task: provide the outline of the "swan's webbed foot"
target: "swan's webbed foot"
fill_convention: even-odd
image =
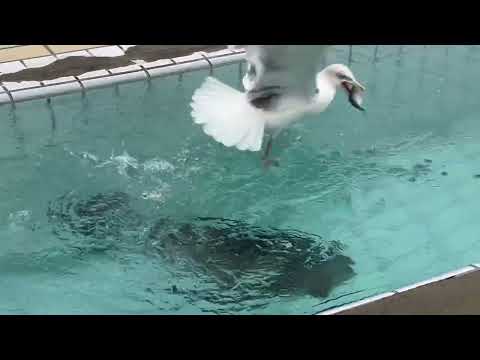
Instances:
[[[280,163],[278,159],[262,159],[264,168],[267,169],[271,167],[272,166],[279,167],[280,165]]]

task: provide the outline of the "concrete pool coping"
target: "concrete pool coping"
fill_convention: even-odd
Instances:
[[[56,55],[50,55],[5,62],[0,62],[0,105],[10,103],[13,107],[17,103],[35,99],[48,98],[74,92],[85,92],[91,89],[111,86],[136,81],[149,81],[153,78],[189,72],[202,69],[209,69],[212,73],[215,67],[242,62],[244,55],[244,50],[231,50],[221,46],[195,45],[179,47],[169,46],[158,47],[154,46],[144,46],[135,55],[136,45],[110,45],[66,52]],[[33,71],[38,71],[68,58],[72,59],[81,64],[87,62],[91,63],[88,71],[82,71],[81,67],[72,74],[68,72],[69,68],[54,72],[53,76],[26,80],[25,76],[31,76]],[[179,55],[171,58],[159,58],[163,55]],[[13,48],[0,49],[0,58],[3,51]],[[116,57],[120,61],[111,61]],[[106,58],[108,62],[102,62]]]
[[[0,104],[14,104],[35,99],[48,98],[73,92],[84,93],[91,89],[106,87],[137,81],[149,81],[153,78],[178,74],[203,69],[213,69],[219,66],[242,62],[244,58],[244,50],[230,50],[218,45],[151,46],[138,45],[0,45]],[[475,264],[412,285],[318,313],[317,315],[393,314],[480,314],[480,265]]]
[[[475,315],[480,314],[480,264],[474,264],[413,284],[388,292],[379,294],[365,299],[319,312],[315,315]]]

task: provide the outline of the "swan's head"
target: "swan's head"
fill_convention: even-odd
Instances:
[[[334,64],[328,66],[319,74],[324,82],[325,81],[336,89],[341,88],[347,93],[349,101],[355,108],[364,112],[364,108],[362,106],[363,99],[362,95],[366,88],[356,80],[351,70],[346,66],[342,64]]]

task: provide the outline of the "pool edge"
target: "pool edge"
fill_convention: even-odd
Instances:
[[[379,294],[357,301],[315,313],[314,315],[392,315],[397,314],[397,315],[410,313],[404,303],[398,302],[399,296],[408,295],[414,303],[418,298],[420,296],[416,290],[422,289],[424,293],[429,291],[432,286],[438,285],[447,281],[455,281],[463,276],[472,274],[476,276],[480,276],[480,264],[476,263],[418,282],[390,291]],[[450,290],[446,289],[437,289],[437,292],[442,292],[445,294]],[[412,313],[419,314],[420,307],[419,307]],[[427,294],[427,301],[431,300],[432,296]],[[453,309],[454,313],[460,309]],[[447,301],[444,306],[449,306]],[[421,294],[424,298],[426,294]],[[458,292],[455,296],[459,297]],[[479,305],[479,313],[480,311],[480,303]]]
[[[151,62],[140,61],[135,64],[85,73],[79,76],[71,76],[64,80],[37,81],[5,82],[0,84],[0,105],[10,104],[14,108],[15,104],[36,99],[48,98],[78,92],[85,92],[92,89],[107,87],[127,83],[141,81],[149,81],[154,78],[186,73],[193,71],[207,69],[213,74],[215,68],[226,65],[243,62],[245,51],[225,49],[208,53],[200,52],[187,56],[182,56],[177,58],[161,59]]]

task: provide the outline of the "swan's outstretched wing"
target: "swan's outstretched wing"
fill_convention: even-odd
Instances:
[[[329,45],[229,45],[230,49],[242,47],[246,49],[246,59],[248,63],[248,69],[243,82],[249,101],[258,108],[267,109],[278,103],[277,99],[284,97],[294,97],[300,99],[309,99],[315,92],[316,86],[315,82],[317,74],[325,64],[326,56]]]
[[[229,46],[232,48],[245,47],[247,60],[249,65],[248,73],[244,79],[246,94],[231,87],[211,77],[207,78],[200,88],[196,90],[192,98],[192,116],[196,124],[202,125],[204,132],[226,146],[234,146],[241,150],[259,151],[262,146],[263,136],[267,126],[281,128],[286,120],[299,115],[306,105],[310,104],[316,88],[316,77],[327,49],[327,45],[247,45],[245,46]],[[259,111],[258,109],[275,111]]]

